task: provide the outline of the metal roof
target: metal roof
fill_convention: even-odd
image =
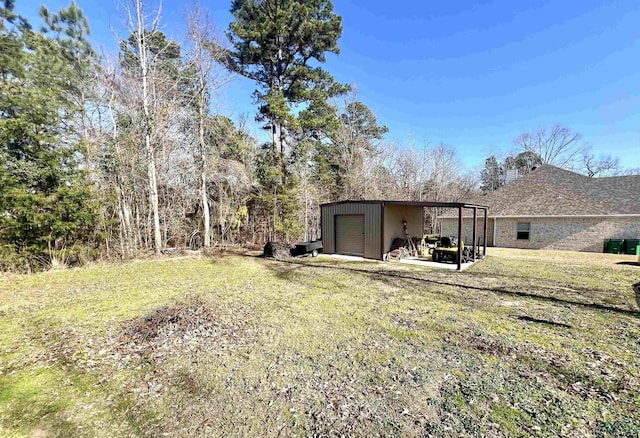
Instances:
[[[484,205],[464,203],[462,202],[447,202],[425,201],[409,201],[387,200],[345,200],[322,204],[319,206],[331,206],[343,204],[370,204],[393,205],[401,205],[425,207],[462,208],[475,208],[488,209],[489,207]]]

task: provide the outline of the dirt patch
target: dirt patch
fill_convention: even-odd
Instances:
[[[247,336],[246,311],[216,307],[198,296],[192,296],[171,306],[163,306],[142,317],[133,320],[126,324],[116,341],[116,350],[119,354],[128,358],[144,357],[145,360],[157,362],[171,357],[184,356],[197,357],[200,353],[219,354],[233,347],[243,344]]]
[[[499,338],[475,334],[468,338],[468,348],[485,354],[489,354],[497,356],[504,356],[514,354],[514,349],[509,345]]]

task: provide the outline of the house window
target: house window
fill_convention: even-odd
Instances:
[[[530,222],[519,222],[518,221],[516,230],[517,232],[516,239],[519,240],[529,240],[530,236]]]

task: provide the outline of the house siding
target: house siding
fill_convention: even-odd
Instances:
[[[499,247],[531,249],[567,250],[589,252],[603,252],[604,239],[623,239],[640,238],[640,218],[635,217],[629,218],[622,217],[592,218],[586,217],[530,218],[496,218],[496,234],[494,244]],[[529,240],[516,240],[516,227],[518,222],[529,222],[531,226]]]

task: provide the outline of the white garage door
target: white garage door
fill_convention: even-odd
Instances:
[[[337,215],[335,218],[336,242],[336,253],[343,254],[363,256],[364,254],[364,215]]]

